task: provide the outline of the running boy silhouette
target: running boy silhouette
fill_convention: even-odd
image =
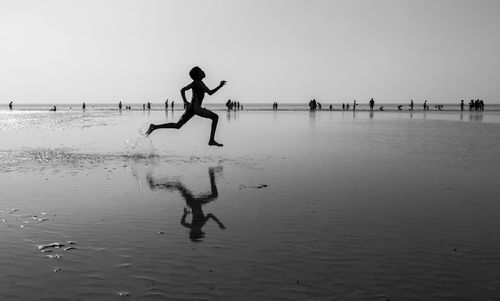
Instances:
[[[146,133],[147,136],[157,129],[164,128],[170,128],[179,129],[195,115],[202,117],[211,119],[212,121],[209,145],[220,146],[220,147],[224,145],[216,142],[214,138],[218,120],[218,115],[211,111],[201,106],[205,93],[211,95],[218,91],[222,87],[226,84],[226,81],[221,81],[218,87],[212,90],[211,90],[201,81],[205,78],[205,74],[202,69],[197,66],[190,70],[189,74],[193,81],[192,83],[181,89],[181,93],[186,109],[184,113],[177,123],[168,123],[156,125],[151,123]],[[192,99],[191,103],[187,102],[185,92],[190,89],[192,89]]]

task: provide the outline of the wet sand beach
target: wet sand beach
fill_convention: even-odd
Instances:
[[[83,111],[0,111],[0,239],[0,300],[436,300],[498,300],[500,296],[500,227],[498,195],[500,159],[500,112],[417,112],[259,111],[217,112],[220,118],[217,136],[224,148],[208,147],[209,121],[196,117],[180,130],[158,130],[147,138],[141,135],[151,122],[177,121],[182,112],[93,110]]]

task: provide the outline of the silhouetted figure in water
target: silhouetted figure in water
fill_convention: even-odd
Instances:
[[[370,110],[372,110],[373,112],[374,106],[375,103],[373,98],[371,98],[371,100],[369,102]]]
[[[399,111],[400,110],[401,112],[402,108],[402,105],[398,105],[397,107]]]
[[[424,111],[428,110],[427,101],[428,100],[425,100],[423,105],[423,109]]]
[[[151,103],[149,102],[147,102],[147,109],[150,110],[151,108]]]
[[[122,102],[120,101],[118,106],[120,111],[122,108]]]
[[[86,105],[84,101],[82,105],[82,110],[85,110],[86,109]]]
[[[345,110],[345,105],[346,104],[342,103],[342,110]]]
[[[188,208],[184,208],[183,214],[180,223],[186,228],[190,229],[189,238],[194,242],[200,242],[206,236],[202,229],[207,222],[211,219],[217,223],[220,229],[225,229],[224,224],[214,215],[210,213],[205,215],[202,209],[202,206],[218,198],[218,193],[215,178],[215,174],[222,171],[222,167],[213,167],[208,169],[210,182],[210,192],[202,194],[194,195],[180,180],[164,181],[156,181],[151,174],[146,175],[150,187],[152,190],[163,189],[170,191],[178,191],[184,199]],[[186,219],[188,214],[192,214],[192,219],[190,224]]]
[[[165,102],[165,110],[169,109],[168,108],[168,98]]]
[[[353,111],[357,110],[356,109],[357,104],[356,100],[354,100],[353,105]]]
[[[51,111],[55,112],[57,109],[55,105],[54,105],[52,109],[48,110]]]
[[[171,104],[171,110],[174,111],[174,101],[172,101]]]
[[[414,103],[412,99],[410,102],[410,110],[413,111],[414,105]]]
[[[350,106],[348,102],[346,105],[346,110],[349,110],[349,106]]]
[[[13,108],[13,102],[11,101],[8,106],[9,106],[9,109],[12,110]]]
[[[460,110],[463,111],[464,111],[464,100],[461,100],[460,106]]]
[[[177,123],[168,123],[157,125],[151,124],[145,135],[151,134],[155,130],[161,128],[170,128],[179,129],[195,115],[202,117],[211,119],[212,121],[210,137],[208,144],[215,146],[222,146],[224,145],[215,141],[215,134],[218,121],[219,118],[217,114],[207,109],[201,107],[202,102],[206,93],[212,95],[225,85],[227,81],[221,81],[218,87],[212,90],[211,90],[201,81],[205,78],[205,74],[202,69],[196,66],[188,73],[193,80],[193,82],[181,89],[181,95],[186,106],[186,110]],[[191,103],[186,101],[185,91],[192,89],[192,99]],[[172,110],[173,108],[173,101],[172,103]]]
[[[379,108],[380,111],[384,111],[384,107],[382,106],[380,107]]]
[[[332,104],[329,105],[329,110],[331,111],[333,108]]]

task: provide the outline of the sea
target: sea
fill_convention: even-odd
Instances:
[[[457,106],[444,104],[443,110],[381,110],[369,111],[364,105],[355,111],[341,111],[338,104],[311,112],[305,105],[283,104],[273,111],[272,104],[243,104],[243,110],[226,111],[224,105],[206,105],[219,115],[216,138],[224,147],[208,146],[211,120],[194,117],[180,129],[160,129],[148,136],[144,134],[150,124],[176,122],[184,112],[176,103],[173,111],[154,103],[151,110],[142,110],[142,104],[131,104],[132,110],[118,110],[117,104],[87,104],[84,112],[79,104],[56,104],[57,112],[50,112],[51,104],[14,104],[14,110],[0,109],[0,300],[457,300],[500,300],[500,227],[498,194],[500,162],[500,112],[497,105],[486,106],[485,111],[458,111]]]

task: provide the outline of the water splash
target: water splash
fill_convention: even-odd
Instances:
[[[126,146],[125,157],[129,158],[138,159],[157,157],[158,155],[155,150],[152,141],[149,136],[145,136],[146,127],[149,125],[143,125],[138,131],[137,137],[136,137],[135,141],[129,140],[126,141]]]

